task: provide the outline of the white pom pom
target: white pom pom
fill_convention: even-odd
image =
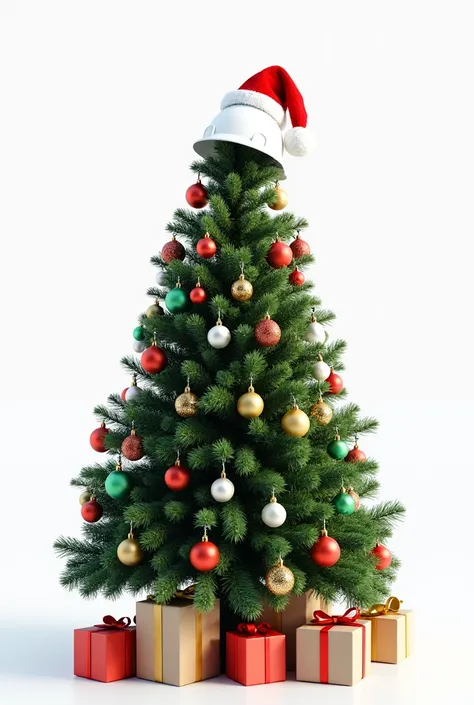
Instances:
[[[311,152],[317,144],[314,135],[306,128],[300,127],[296,127],[287,131],[284,136],[284,142],[286,150],[293,156],[305,156]]]

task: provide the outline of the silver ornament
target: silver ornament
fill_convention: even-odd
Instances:
[[[331,369],[328,364],[321,359],[314,364],[313,369],[313,376],[316,380],[321,381],[325,381],[329,377],[331,373]]]
[[[147,347],[147,345],[145,341],[134,340],[133,343],[133,350],[138,353],[142,353]]]
[[[143,391],[143,390],[136,385],[132,385],[126,390],[125,395],[125,401],[131,401],[137,399]]]
[[[323,326],[314,319],[310,322],[305,337],[305,341],[313,343],[324,344],[326,341],[326,332]]]
[[[224,477],[220,477],[212,483],[211,488],[211,494],[214,499],[218,502],[227,502],[233,497],[235,489],[233,484],[228,478]]]
[[[220,322],[218,320],[218,323],[208,331],[207,338],[210,345],[216,349],[220,349],[224,348],[230,344],[231,340],[231,333],[229,329]]]
[[[261,514],[262,520],[269,528],[276,528],[282,525],[286,521],[287,515],[286,510],[281,504],[277,502],[275,497],[273,495],[270,502],[263,507]]]
[[[155,276],[156,282],[159,286],[165,286],[165,283],[166,273],[164,270],[158,269]]]

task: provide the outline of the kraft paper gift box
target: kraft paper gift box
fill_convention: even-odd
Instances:
[[[372,638],[371,661],[393,664],[398,663],[410,655],[413,647],[413,632],[414,612],[410,610],[400,610],[402,601],[395,597],[390,597],[384,605],[380,604],[373,605],[367,612],[361,613],[363,617],[371,620],[372,628]]]
[[[352,608],[343,615],[330,617],[322,611],[315,612],[312,623],[297,628],[296,646],[297,650],[296,680],[323,683],[353,686],[370,673],[371,667],[371,619],[361,619],[358,608]]]
[[[137,643],[137,677],[177,686],[182,686],[220,675],[220,603],[217,599],[213,611],[206,613],[199,613],[194,609],[193,600],[177,596],[168,605],[158,605],[149,599],[136,603]]]
[[[135,676],[136,668],[136,627],[130,627],[131,620],[127,617],[116,621],[113,617],[107,616],[103,618],[103,624],[81,629],[74,630],[74,675],[104,682],[111,682]]]
[[[296,667],[296,632],[297,628],[308,623],[312,618],[314,612],[320,609],[330,613],[331,606],[309,590],[304,595],[291,597],[285,610],[281,612],[275,612],[265,601],[263,613],[260,617],[262,622],[269,623],[273,629],[286,635],[286,648],[287,670],[294,671]]]
[[[271,629],[270,624],[239,624],[237,631],[226,633],[226,673],[227,677],[246,686],[277,682],[286,680],[286,658],[285,649],[286,639],[285,635]]]

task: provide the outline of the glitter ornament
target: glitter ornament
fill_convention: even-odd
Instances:
[[[278,563],[267,571],[265,578],[265,583],[267,588],[272,594],[281,596],[289,594],[292,590],[294,586],[294,576],[291,570],[284,565],[282,558]]]
[[[161,251],[161,257],[164,262],[168,263],[174,260],[184,260],[186,253],[184,246],[176,239],[176,235],[172,234],[172,240],[166,243],[163,247]]]
[[[301,238],[298,231],[296,237],[291,244],[290,242],[290,247],[293,253],[294,258],[297,259],[302,257],[306,255],[310,255],[311,253],[310,247],[308,243]]]
[[[271,319],[269,314],[267,313],[266,317],[255,326],[254,333],[255,338],[258,344],[263,347],[271,347],[275,345],[280,341],[281,335],[281,330],[279,325],[275,321]]]
[[[198,412],[198,398],[196,394],[191,391],[189,384],[189,378],[188,383],[183,393],[176,398],[175,403],[175,409],[179,416],[186,418],[197,416]]]
[[[250,281],[245,278],[243,263],[241,266],[241,273],[238,280],[237,280],[232,284],[231,291],[233,298],[241,302],[245,302],[251,299],[253,294],[253,287]]]
[[[322,395],[321,394],[319,400],[311,407],[310,412],[310,417],[314,418],[319,425],[324,426],[329,424],[332,419],[333,415],[333,410],[328,404],[323,401]]]

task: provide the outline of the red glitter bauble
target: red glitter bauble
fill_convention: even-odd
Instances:
[[[93,449],[98,452],[105,452],[106,450],[105,443],[104,445],[105,438],[109,432],[109,429],[107,429],[104,422],[102,422],[101,426],[93,431],[90,436],[90,443]]]
[[[289,278],[289,283],[295,286],[301,286],[305,281],[305,277],[303,272],[301,271],[296,267],[294,271],[290,273]]]
[[[189,297],[192,303],[196,304],[200,304],[204,303],[207,299],[207,295],[205,290],[201,286],[197,286],[190,291]]]
[[[103,514],[103,509],[101,505],[97,502],[95,498],[91,498],[89,501],[84,503],[81,508],[81,514],[84,520],[89,523],[93,523],[99,521]]]
[[[264,347],[270,347],[276,345],[279,341],[281,337],[281,330],[278,324],[268,316],[256,325],[254,331],[255,338],[258,344]]]
[[[141,438],[132,431],[131,435],[124,439],[121,446],[121,451],[124,457],[131,461],[135,461],[142,458],[144,454]]]
[[[371,554],[378,558],[378,562],[375,566],[377,570],[383,570],[389,567],[392,561],[392,555],[388,548],[378,543],[377,543],[373,550],[372,548]]]
[[[345,462],[365,462],[367,458],[364,452],[358,448],[357,444],[351,449],[345,458]]]
[[[173,238],[172,240],[166,243],[163,247],[161,251],[161,257],[164,261],[168,263],[174,260],[184,260],[186,253],[184,246],[177,239]]]
[[[125,401],[126,401],[125,395],[126,397],[126,393],[128,390],[128,388],[126,388],[121,392],[121,396],[120,394],[122,400]]]
[[[190,473],[188,469],[180,465],[178,460],[176,464],[167,469],[164,476],[164,481],[168,488],[174,491],[180,491],[186,488],[190,481]]]
[[[220,553],[218,547],[213,543],[209,541],[202,541],[196,544],[190,549],[189,559],[194,568],[199,571],[204,572],[210,571],[218,565],[220,558]]]
[[[271,245],[267,255],[267,263],[274,268],[281,268],[289,265],[293,258],[293,253],[290,247],[285,242],[277,241]]]
[[[187,190],[185,195],[187,203],[192,207],[198,209],[205,207],[208,203],[208,193],[206,188],[202,184],[198,178],[198,182],[190,186]]]
[[[337,541],[323,532],[311,549],[311,557],[314,562],[321,567],[331,567],[339,560],[341,551]]]
[[[145,371],[151,374],[156,374],[162,371],[166,366],[168,362],[166,354],[157,345],[153,344],[142,353],[141,358],[141,365]]]
[[[342,378],[338,374],[331,370],[329,377],[327,377],[325,381],[329,384],[329,388],[328,393],[335,395],[339,394],[342,390],[344,385]]]
[[[301,238],[298,234],[294,241],[289,245],[293,253],[294,258],[296,259],[300,258],[305,255],[310,255],[311,253],[310,247],[308,243]]]
[[[215,241],[212,239],[208,233],[206,233],[205,237],[199,240],[196,246],[196,251],[199,256],[206,259],[210,259],[215,255],[217,248]]]

